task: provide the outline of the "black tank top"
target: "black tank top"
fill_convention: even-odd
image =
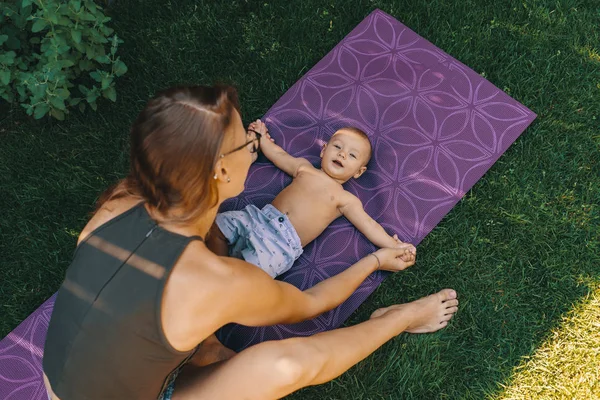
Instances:
[[[164,389],[171,375],[191,357],[195,350],[180,352],[173,348],[166,339],[161,322],[161,304],[165,283],[182,252],[192,240],[203,240],[199,236],[187,237],[164,230],[151,219],[142,203],[141,203],[98,228],[79,244],[58,293],[49,326],[44,349],[43,368],[56,395],[62,400],[128,399],[157,399]]]

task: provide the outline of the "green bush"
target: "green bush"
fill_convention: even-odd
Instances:
[[[90,0],[13,0],[9,3],[0,1],[0,97],[11,103],[18,102],[25,108],[27,113],[38,119],[48,114],[61,121],[72,107],[78,107],[82,113],[88,103],[92,109],[97,110],[96,99],[101,96],[116,102],[115,78],[127,72],[127,67],[116,55],[118,44],[122,42],[106,24],[111,19],[103,14],[102,8]]]

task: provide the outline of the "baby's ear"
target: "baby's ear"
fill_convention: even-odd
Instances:
[[[363,168],[362,166],[354,176],[355,179],[360,177],[367,169],[366,165],[365,167],[364,165]]]
[[[322,158],[324,154],[325,150],[327,146],[327,143],[324,143],[322,148],[321,150],[320,157]]]

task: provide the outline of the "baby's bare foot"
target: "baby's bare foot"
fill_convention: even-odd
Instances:
[[[442,291],[407,304],[395,305],[389,307],[376,310],[371,316],[371,318],[393,318],[398,322],[399,326],[403,326],[405,331],[411,333],[423,333],[434,332],[446,326],[454,314],[458,309],[457,293],[451,289],[444,289]]]

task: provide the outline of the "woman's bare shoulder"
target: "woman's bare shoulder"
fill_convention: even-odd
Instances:
[[[162,306],[162,322],[166,337],[174,348],[181,350],[186,350],[191,348],[213,333],[218,328],[230,322],[242,310],[231,308],[244,303],[240,297],[244,297],[245,301],[250,301],[247,296],[255,279],[256,267],[241,260],[216,255],[211,251],[200,241],[194,241],[187,246],[177,263],[170,276],[165,287]]]
[[[81,232],[78,239],[78,244],[92,232],[99,227],[117,216],[130,209],[141,201],[137,198],[126,197],[106,202],[100,209],[96,211]]]
[[[194,282],[199,282],[210,283],[222,297],[223,292],[240,288],[247,285],[251,287],[253,279],[261,278],[266,274],[253,265],[241,260],[229,257],[223,257],[214,253],[201,241],[195,241],[190,243],[181,256],[177,264],[177,268],[173,271],[182,277],[181,284],[194,285]]]

